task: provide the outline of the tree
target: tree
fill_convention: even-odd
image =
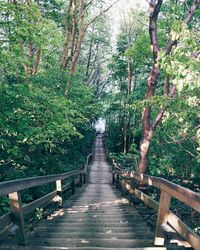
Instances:
[[[67,17],[67,19],[71,8],[72,12],[72,24],[71,35],[72,39],[71,40],[71,44],[69,47],[68,54],[66,53],[67,49],[67,46],[69,42],[70,35],[69,28],[69,24],[67,20],[66,25],[66,37],[63,49],[62,58],[62,69],[66,69],[68,63],[71,57],[71,62],[69,68],[69,78],[67,81],[65,92],[65,96],[68,96],[69,91],[71,86],[71,84],[75,71],[77,61],[80,53],[83,40],[85,36],[87,30],[89,26],[110,9],[115,4],[120,0],[115,1],[115,2],[99,12],[96,16],[92,17],[89,21],[87,20],[86,20],[88,9],[88,8],[92,6],[93,2],[94,1],[89,1],[87,4],[84,0],[80,0],[78,5],[77,7],[76,1],[72,1],[71,4],[68,9]],[[76,44],[75,45],[75,40],[77,36]],[[76,30],[76,25],[77,27],[78,33]],[[75,50],[73,49],[76,48]]]
[[[160,11],[163,1],[161,0],[156,1],[152,0],[149,5],[150,10],[149,23],[149,31],[151,42],[153,57],[154,58],[152,68],[148,78],[147,83],[146,100],[149,100],[155,93],[156,88],[157,84],[160,74],[160,67],[157,61],[160,50],[157,31],[157,22]],[[148,159],[150,143],[152,139],[155,130],[157,126],[160,122],[166,110],[166,107],[163,107],[158,114],[153,122],[151,122],[151,106],[148,104],[144,109],[142,115],[142,139],[140,147],[140,160],[138,165],[138,169],[140,173],[145,173],[148,166]],[[183,21],[184,25],[188,25],[196,11],[199,5],[200,1],[194,1]],[[170,54],[172,50],[179,42],[180,37],[172,37],[168,42],[165,48],[165,54],[168,55]],[[174,96],[176,92],[175,86],[173,86],[169,95]]]

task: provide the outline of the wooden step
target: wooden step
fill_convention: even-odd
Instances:
[[[112,224],[104,222],[100,222],[96,223],[97,222],[91,222],[89,221],[84,223],[72,222],[71,223],[65,222],[59,222],[48,221],[40,224],[42,225],[45,225],[49,227],[62,227],[69,228],[78,227],[82,226],[86,228],[93,227],[93,228],[96,227],[114,228],[116,227],[120,228],[121,227],[130,227],[135,228],[136,231],[138,227],[147,227],[147,224],[144,222],[121,222],[123,223],[118,222],[112,223]]]
[[[136,217],[131,216],[133,217],[120,217],[113,218],[115,217],[110,218],[96,217],[85,217],[79,218],[73,217],[75,218],[63,217],[55,217],[57,218],[47,220],[47,222],[64,223],[91,223],[104,224],[108,224],[122,223],[120,224],[129,223],[136,223],[136,224],[140,223],[144,223],[144,220],[135,216]]]
[[[76,213],[65,213],[63,214],[58,212],[58,213],[53,214],[48,218],[52,218],[56,217],[61,218],[78,218],[76,219],[83,218],[100,218],[104,219],[121,218],[128,218],[126,219],[133,218],[140,218],[140,217],[137,212],[133,211],[135,212],[127,213],[117,213],[119,212],[111,213],[104,213],[106,212],[97,213],[93,212],[93,213],[88,212]]]
[[[111,183],[112,177],[111,167],[106,163],[102,140],[99,136],[96,142],[95,155],[95,161],[90,165],[89,184],[81,188],[63,204],[61,209],[57,209],[54,213],[40,223],[29,236],[29,246],[18,246],[10,241],[5,244],[0,246],[0,250],[76,250],[162,250],[180,250],[185,248],[179,248],[177,244],[166,247],[154,247],[154,233],[150,227],[148,227],[146,223],[134,206],[130,205],[128,199],[122,197],[119,191],[114,188]],[[139,211],[145,214],[147,211]]]
[[[11,246],[4,246],[1,250],[35,250],[116,250],[116,248],[100,247],[53,247],[41,246],[37,246],[37,248],[34,247],[36,246],[25,246],[27,247],[13,246],[11,249]],[[171,250],[164,247],[149,247],[141,248],[135,247],[137,248],[120,248],[120,250]]]
[[[118,249],[125,248],[144,247],[153,246],[153,240],[145,239],[107,239],[89,238],[85,239],[85,238],[74,239],[58,238],[60,239],[52,238],[41,238],[37,239],[33,238],[35,239],[31,239],[31,244],[37,246],[44,246],[65,247],[101,247],[116,248]]]
[[[116,233],[133,233],[137,232],[141,234],[149,233],[153,231],[149,228],[140,226],[139,228],[138,226],[136,231],[131,227],[130,226],[124,227],[103,227],[101,226],[97,227],[93,227],[87,228],[87,227],[83,225],[80,227],[79,228],[75,227],[62,227],[58,228],[53,226],[51,227],[46,226],[48,225],[42,225],[35,228],[34,232],[42,232],[46,233],[47,232],[51,233],[55,232],[66,233],[82,233],[86,232],[91,233],[95,232],[96,233],[111,233],[109,232]]]
[[[114,233],[110,230],[106,230],[108,231],[103,233],[93,231],[87,232],[54,232],[50,232],[47,230],[44,232],[40,230],[40,231],[33,233],[32,232],[32,236],[39,238],[43,237],[48,238],[66,238],[70,239],[83,238],[85,239],[90,238],[93,236],[96,238],[101,239],[110,239],[114,238],[119,239],[152,239],[153,237],[153,232],[145,232],[141,233],[141,231],[136,232]]]

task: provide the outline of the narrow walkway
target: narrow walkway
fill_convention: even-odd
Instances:
[[[94,160],[91,166],[88,185],[79,192],[66,201],[62,209],[58,210],[45,221],[39,224],[30,237],[30,245],[26,247],[17,247],[11,249],[48,250],[55,250],[60,249],[65,250],[70,249],[107,250],[122,249],[152,250],[156,249],[162,250],[167,248],[158,247],[154,247],[153,242],[154,234],[141,217],[133,206],[130,206],[128,200],[121,197],[120,193],[112,186],[112,178],[111,167],[106,163],[102,140],[102,136],[98,134],[95,144],[95,155]]]

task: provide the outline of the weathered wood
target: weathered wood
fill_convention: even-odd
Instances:
[[[63,192],[70,189],[71,187],[71,183],[68,183],[64,185],[63,186],[62,188]]]
[[[37,208],[45,205],[53,200],[57,195],[57,191],[58,190],[54,191],[38,199],[33,201],[28,204],[27,204],[22,207],[23,213],[25,215],[33,211]]]
[[[62,192],[62,185],[61,180],[57,180],[56,183],[56,188],[57,192]]]
[[[152,208],[156,210],[158,210],[159,206],[159,203],[157,202],[149,196],[144,193],[141,191],[133,187],[131,187],[131,185],[127,183],[126,183],[125,187],[130,194],[134,195],[139,199],[144,202],[144,204],[148,207]]]
[[[156,226],[155,239],[154,244],[157,245],[164,245],[165,235],[163,230],[161,227],[162,224],[166,224],[168,222],[169,210],[171,200],[172,196],[166,192],[164,191],[161,192],[161,193],[159,205],[157,220]]]
[[[59,199],[59,201],[58,201],[60,205],[61,205],[63,201],[62,186],[62,181],[61,180],[57,180],[56,183],[56,187],[57,195]]]
[[[73,177],[71,181],[71,185],[72,195],[76,194],[75,193],[75,179]]]
[[[119,189],[119,173],[117,173],[116,182],[116,188]]]
[[[190,228],[173,213],[170,211],[169,213],[168,222],[185,240],[189,242],[192,247],[196,250],[200,250],[200,237]]]
[[[10,202],[11,212],[15,222],[19,227],[18,232],[17,230],[18,242],[21,245],[27,245],[27,236],[25,230],[24,218],[22,206],[21,194],[18,192],[13,192],[15,193],[10,193],[9,196]]]
[[[15,192],[22,190],[27,189],[31,187],[37,186],[49,183],[54,182],[58,180],[63,180],[70,177],[78,175],[81,173],[83,173],[83,170],[76,170],[66,173],[62,174],[45,176],[41,176],[29,178],[20,179],[11,181],[8,181],[0,183],[0,196],[4,196],[10,193]]]
[[[82,179],[83,173],[86,180],[86,175],[88,172],[88,165],[92,157],[91,153],[87,158],[87,164],[77,170],[62,174],[27,178],[4,182],[0,183],[0,196],[4,196],[8,194],[10,199],[11,212],[5,215],[0,218],[0,231],[5,231],[7,227],[13,223],[13,220],[19,227],[18,233],[19,243],[22,244],[27,244],[27,241],[24,224],[24,215],[29,213],[33,211],[38,207],[46,205],[54,199],[58,194],[62,199],[62,192],[68,190],[72,188],[73,195],[75,191],[75,185],[82,183]],[[18,191],[45,184],[52,182],[56,182],[56,190],[24,206],[23,207],[20,194]],[[73,177],[72,183],[68,183],[62,187],[62,183],[61,181],[69,177]],[[74,178],[79,175],[80,175],[80,178]]]
[[[87,182],[87,177],[85,172],[83,175],[83,180],[84,186]]]
[[[113,171],[112,176],[112,185],[116,184],[115,183],[115,173]]]
[[[170,211],[169,210],[167,223],[168,223],[187,241],[188,241],[195,250],[200,250],[200,239],[198,235],[194,232],[179,218],[173,213]],[[159,208],[159,203],[154,200],[149,196],[145,194],[139,190],[133,187],[129,184],[126,182],[125,188],[130,194],[134,195],[139,199],[144,202],[147,207],[150,207],[156,210],[160,209]],[[123,179],[131,179],[126,177],[126,178]]]
[[[87,161],[86,164],[87,166],[91,163],[93,155],[91,154],[90,153],[87,157]]]
[[[6,226],[10,224],[11,222],[12,224],[11,213],[9,213],[11,212],[7,213],[4,215],[0,217],[0,231]]]
[[[82,187],[83,183],[83,174],[81,172],[79,181],[80,187]]]
[[[0,231],[0,241],[4,239],[10,235],[10,231],[9,231],[12,227],[12,226],[15,224],[11,223],[7,225],[1,230]]]
[[[157,188],[171,194],[172,196],[181,201],[187,205],[200,212],[200,195],[197,193],[181,186],[173,183],[169,181],[162,178],[155,177],[146,175],[144,174],[139,174],[134,172],[130,172],[130,177],[134,178],[140,181],[145,184],[156,187]]]
[[[74,178],[74,182],[75,186],[79,184],[79,178]]]

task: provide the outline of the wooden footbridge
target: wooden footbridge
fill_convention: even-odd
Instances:
[[[200,195],[166,180],[133,172],[123,172],[115,163],[112,167],[106,162],[102,136],[98,135],[95,142],[94,149],[94,157],[90,164],[91,155],[88,156],[87,163],[84,167],[77,170],[59,175],[44,176],[11,181],[0,183],[0,197],[8,196],[10,200],[10,213],[6,214],[0,218],[0,249],[39,250],[71,250],[81,249],[84,250],[115,250],[113,249],[128,250],[132,249],[139,250],[143,250],[188,249],[184,247],[190,247],[196,250],[200,250],[200,238],[185,224],[174,214],[170,210],[170,203],[172,196],[189,206],[200,213]],[[53,211],[34,228],[33,232],[26,232],[24,220],[24,216],[38,208],[55,201],[63,203]],[[40,186],[48,183],[55,183],[55,190],[47,195],[28,204],[23,205],[21,198],[20,192],[31,187]],[[138,183],[145,184],[160,190],[160,202],[158,203],[143,192],[137,187]],[[155,230],[145,221],[144,214],[151,215],[155,211],[157,215],[157,221]],[[136,197],[146,205],[138,210],[134,203]],[[65,192],[73,194],[68,199],[64,200]],[[14,236],[9,236],[13,228],[18,228]]]

